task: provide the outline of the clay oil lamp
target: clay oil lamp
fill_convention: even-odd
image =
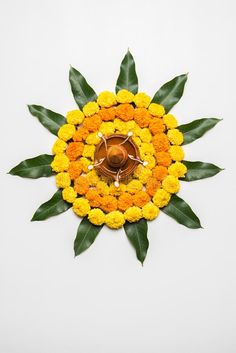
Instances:
[[[147,162],[140,159],[139,151],[137,146],[132,139],[132,132],[130,132],[126,135],[118,134],[114,134],[104,137],[100,131],[97,135],[101,138],[101,142],[97,146],[95,151],[94,160],[94,164],[88,167],[91,171],[94,167],[99,174],[103,175],[107,181],[115,180],[115,186],[119,188],[119,182],[123,180],[127,180],[133,173],[139,164],[147,165]]]

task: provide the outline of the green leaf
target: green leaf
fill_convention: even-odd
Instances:
[[[196,120],[195,120],[187,124],[181,125],[177,128],[183,133],[184,137],[184,143],[182,144],[188,144],[194,141],[203,136],[206,132],[214,127],[221,119],[213,118],[204,118]]]
[[[185,160],[181,162],[187,167],[187,172],[185,175],[185,177],[181,178],[181,180],[186,181],[193,181],[206,178],[211,177],[224,170],[213,164],[197,161],[185,161]]]
[[[189,228],[193,229],[202,228],[200,222],[199,218],[196,215],[185,201],[176,195],[172,195],[171,199],[168,205],[165,207],[161,209],[164,213],[173,218],[179,223]]]
[[[137,257],[139,261],[143,264],[144,260],[145,260],[149,244],[147,236],[147,231],[148,227],[147,226],[147,222],[145,219],[141,219],[140,221],[133,223],[126,222],[124,225],[124,228],[127,236],[134,248],[135,248]]]
[[[165,109],[166,113],[168,113],[173,106],[179,101],[183,94],[185,84],[187,80],[187,74],[183,74],[181,75],[176,77],[170,81],[164,84],[155,94],[152,100],[152,103],[157,103],[163,105]]]
[[[125,89],[135,94],[138,92],[138,79],[135,68],[135,62],[133,57],[129,50],[128,50],[121,63],[119,76],[118,77],[116,85],[116,94],[120,89]]]
[[[25,160],[20,163],[15,167],[10,170],[9,174],[13,175],[17,175],[21,177],[28,178],[32,178],[34,179],[42,177],[47,177],[53,175],[53,173],[52,169],[50,165],[53,160],[54,157],[51,155],[44,154],[36,157]]]
[[[87,82],[81,73],[75,69],[76,68],[71,67],[69,73],[69,78],[72,92],[75,100],[80,109],[82,109],[85,104],[91,101],[96,101],[97,97],[97,96],[95,92]]]
[[[37,210],[33,216],[34,217],[30,220],[33,221],[41,221],[62,213],[68,210],[71,206],[72,205],[68,203],[63,200],[62,195],[62,191],[58,190],[52,197],[51,199],[41,205]]]
[[[52,133],[55,135],[57,135],[59,129],[62,125],[66,123],[65,117],[61,115],[43,107],[38,105],[28,105],[28,108],[30,112],[33,116],[37,117],[41,124]]]
[[[95,240],[98,234],[102,228],[104,226],[98,226],[94,225],[86,218],[84,218],[81,222],[78,228],[76,237],[74,243],[74,248],[75,256],[77,256],[89,248]]]

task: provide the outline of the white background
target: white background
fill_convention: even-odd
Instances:
[[[1,52],[0,56],[1,98],[1,168],[0,309],[0,353],[144,353],[236,353],[236,307],[235,300],[236,292],[235,269],[236,264],[235,199],[235,68],[235,1],[170,1],[132,0],[122,1],[94,0],[83,1],[1,0]],[[105,228],[90,249],[78,258],[73,257],[73,242],[79,222],[72,210],[44,222],[30,222],[31,216],[40,204],[48,200],[55,191],[54,179],[29,180],[11,176],[5,173],[22,160],[43,153],[49,153],[55,138],[28,113],[26,104],[39,104],[63,114],[76,107],[68,83],[69,64],[78,68],[97,92],[107,89],[113,90],[118,75],[120,63],[128,47],[135,57],[141,90],[153,95],[162,84],[176,75],[189,71],[189,78],[183,100],[172,110],[181,123],[204,117],[219,117],[224,119],[203,138],[185,147],[186,159],[212,162],[227,169],[213,178],[191,183],[182,183],[180,194],[200,217],[204,230],[188,230],[163,214],[149,226],[150,249],[143,268],[136,259],[135,254],[122,230],[112,232]]]

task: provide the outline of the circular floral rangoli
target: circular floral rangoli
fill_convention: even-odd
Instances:
[[[36,178],[54,175],[58,190],[51,199],[40,206],[33,216],[32,221],[43,220],[63,212],[71,207],[76,215],[83,218],[79,226],[74,246],[75,255],[79,255],[93,243],[103,225],[116,230],[123,226],[128,237],[135,249],[138,259],[143,263],[148,249],[147,221],[151,221],[158,217],[160,209],[180,223],[190,228],[201,228],[200,221],[187,203],[176,195],[180,189],[180,180],[191,181],[213,176],[222,169],[210,163],[189,161],[184,160],[184,151],[182,145],[192,142],[216,125],[219,119],[213,118],[203,118],[184,125],[179,125],[177,119],[169,112],[182,96],[188,75],[180,75],[163,85],[152,98],[144,92],[138,92],[138,80],[132,55],[128,51],[122,62],[116,86],[116,93],[105,91],[97,95],[80,73],[72,67],[70,71],[70,82],[73,94],[79,108],[68,112],[65,117],[52,111],[37,105],[28,106],[31,114],[37,117],[44,126],[57,137],[52,149],[53,155],[42,155],[24,161],[10,171],[11,174],[31,178]]]

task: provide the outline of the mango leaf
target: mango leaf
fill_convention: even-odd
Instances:
[[[152,100],[152,103],[157,103],[163,105],[165,109],[166,113],[168,113],[173,106],[179,101],[183,94],[185,84],[187,80],[187,74],[183,74],[181,75],[176,77],[170,81],[164,84],[155,94]]]
[[[134,248],[135,248],[137,257],[139,261],[143,264],[144,261],[146,257],[147,251],[149,246],[149,242],[147,236],[147,231],[148,227],[147,226],[147,222],[145,219],[141,219],[140,221],[133,223],[126,222],[124,225],[124,228],[127,236]]]
[[[84,218],[81,222],[78,228],[76,237],[74,243],[74,248],[75,256],[77,256],[89,248],[95,240],[96,238],[103,226],[98,226],[94,225],[86,218]]]
[[[97,97],[97,96],[95,92],[87,82],[86,80],[80,72],[75,69],[75,68],[71,67],[69,73],[69,79],[71,87],[72,92],[75,100],[80,109],[82,109],[85,104],[91,101],[96,101]]]
[[[181,162],[187,167],[187,172],[185,175],[185,177],[181,178],[181,180],[186,181],[193,181],[206,178],[211,177],[224,170],[213,164],[197,161],[185,161],[185,160]]]
[[[129,50],[128,50],[121,63],[119,76],[118,77],[116,85],[116,94],[120,89],[125,89],[135,94],[138,92],[138,79],[135,68],[135,62],[133,57]]]
[[[198,119],[191,122],[187,124],[181,125],[177,128],[183,133],[184,137],[184,143],[182,144],[188,144],[194,141],[203,136],[206,132],[214,127],[221,119],[213,118],[201,118],[203,119]]]
[[[63,200],[62,195],[62,191],[58,190],[52,197],[51,199],[41,205],[37,210],[33,216],[34,217],[30,220],[33,221],[41,221],[62,213],[68,210],[71,206],[72,205],[68,203]]]
[[[185,201],[176,195],[172,195],[171,199],[169,203],[166,207],[162,208],[162,211],[169,216],[173,218],[179,223],[189,228],[195,229],[200,228],[202,228],[199,218],[196,215]]]
[[[54,157],[51,155],[44,154],[33,158],[27,159],[23,161],[9,171],[9,174],[14,175],[15,175],[26,178],[32,178],[34,179],[42,177],[46,177],[50,176],[54,174],[50,165],[53,160]]]
[[[28,108],[30,112],[33,116],[37,117],[41,124],[52,133],[55,135],[57,135],[59,129],[62,125],[66,123],[65,117],[61,115],[43,107],[38,105],[28,105]]]

